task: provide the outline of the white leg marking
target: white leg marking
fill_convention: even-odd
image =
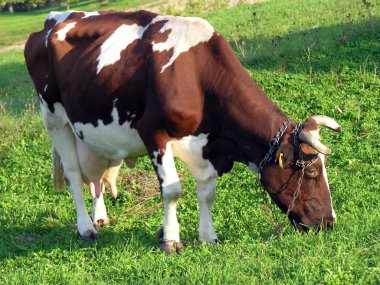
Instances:
[[[180,140],[172,142],[174,154],[182,160],[188,167],[197,180],[197,194],[200,212],[199,233],[199,241],[203,241],[211,243],[215,243],[217,239],[217,236],[214,229],[212,218],[212,208],[215,196],[215,192],[217,173],[211,162],[203,158],[203,148],[208,142],[207,136],[209,135],[201,134],[197,136],[191,136],[185,137]]]
[[[181,187],[175,166],[171,145],[171,142],[167,142],[166,149],[164,154],[162,157],[162,164],[158,164],[157,160],[158,152],[154,153],[155,157],[153,161],[157,169],[158,176],[162,179],[161,185],[162,189],[162,193],[164,204],[164,222],[163,220],[164,234],[163,239],[166,241],[173,241],[178,242],[180,241],[179,230],[179,224],[177,218],[176,211],[177,203],[181,193]]]
[[[93,224],[95,227],[98,226],[98,221],[102,220],[103,222],[101,223],[106,224],[110,223],[107,215],[106,208],[104,202],[104,196],[102,192],[99,197],[100,198],[94,198],[92,204],[92,212],[91,216],[92,218]]]
[[[197,180],[197,194],[199,205],[200,212],[199,233],[199,241],[203,242],[216,243],[217,237],[213,224],[212,215],[212,208],[215,196],[216,178],[211,178],[205,181]]]

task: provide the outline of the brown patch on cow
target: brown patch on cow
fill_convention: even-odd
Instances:
[[[165,42],[168,38],[168,37],[171,32],[171,30],[168,30],[163,33],[160,32],[160,30],[168,21],[169,20],[164,20],[155,23],[149,26],[147,30],[144,32],[143,37],[142,39],[152,43],[152,42],[157,43]]]

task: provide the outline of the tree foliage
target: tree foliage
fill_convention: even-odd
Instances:
[[[47,7],[58,4],[61,2],[56,2],[53,0],[0,0],[0,11],[13,13],[14,12],[30,11],[31,10]],[[63,3],[70,1],[68,0],[67,1],[63,1]]]

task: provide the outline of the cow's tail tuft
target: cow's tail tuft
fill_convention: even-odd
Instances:
[[[52,157],[53,177],[53,181],[54,189],[57,190],[63,190],[65,184],[63,167],[62,166],[61,162],[61,158],[60,156],[54,147],[53,145],[52,148]]]

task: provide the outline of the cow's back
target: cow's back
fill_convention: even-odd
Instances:
[[[132,145],[132,152],[136,155],[144,151],[141,140],[126,142],[120,137],[137,138],[136,129],[131,126],[146,112],[148,104],[156,114],[152,121],[174,123],[179,113],[169,106],[179,106],[188,112],[192,109],[198,113],[202,110],[199,86],[199,81],[195,74],[195,62],[192,56],[179,57],[193,47],[210,39],[214,33],[214,29],[204,20],[197,18],[187,18],[159,15],[144,11],[132,13],[98,12],[94,13],[74,12],[50,13],[45,22],[44,29],[30,36],[25,49],[25,55],[28,68],[42,102],[53,112],[57,103],[62,106],[73,130],[84,142],[94,146],[101,152],[109,151],[108,156],[115,158],[111,153],[127,147],[126,144]],[[189,134],[189,130],[195,130],[200,120],[200,113],[195,120],[182,134]],[[107,136],[111,142],[102,142],[99,136]],[[119,159],[129,152],[125,150],[115,156]],[[174,113],[174,118],[165,117],[165,111]],[[185,95],[189,106],[183,105]],[[194,118],[196,114],[188,113]],[[173,130],[179,129],[174,125]]]

